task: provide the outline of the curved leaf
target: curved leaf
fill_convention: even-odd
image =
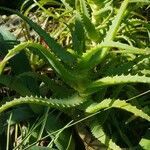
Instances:
[[[110,49],[110,47],[105,48],[97,47],[89,51],[87,51],[83,57],[83,59],[79,64],[80,68],[84,69],[88,69],[88,70],[92,68],[101,62],[105,57]],[[120,9],[118,11],[117,15],[116,15],[114,20],[112,21],[112,25],[110,26],[106,36],[104,40],[105,43],[106,41],[106,43],[110,41],[114,40],[115,37],[117,33],[119,26],[120,25],[127,7],[129,2],[129,0],[124,0],[121,5]]]
[[[2,26],[0,28],[0,54],[2,57],[7,54],[8,50],[14,47],[14,45],[16,45],[20,43],[14,36],[6,27]],[[31,68],[26,55],[24,52],[19,53],[21,54],[15,56],[11,61],[10,65],[12,69],[12,71],[14,74],[18,74],[26,71],[31,71]],[[22,67],[23,66],[25,67]]]
[[[22,18],[22,19],[28,23],[30,27],[31,27],[38,33],[41,38],[43,38],[46,43],[49,47],[62,61],[67,63],[71,63],[75,62],[75,58],[67,51],[60,45],[47,33],[38,25],[31,20],[27,17],[18,12],[7,8],[1,7],[0,8],[0,9],[4,10],[9,11],[16,14]]]
[[[84,24],[84,26],[89,37],[89,38],[95,42],[99,42],[101,40],[99,32],[97,31],[95,27],[92,23],[90,19],[84,14],[81,14],[81,17]]]
[[[38,74],[34,72],[27,72],[22,74],[21,73],[18,77],[20,78],[21,76],[22,78],[31,77],[38,80],[42,81],[48,88],[48,89],[52,91],[52,95],[56,98],[56,97],[59,98],[57,97],[62,98],[67,97],[73,94],[74,91],[72,89],[68,88],[64,85],[61,85],[57,83],[58,82],[54,80],[45,75]]]
[[[49,107],[58,108],[58,109],[67,108],[74,107],[81,104],[86,100],[82,98],[77,95],[74,95],[74,96],[62,99],[53,99],[49,98],[51,99],[46,98],[36,97],[30,96],[32,97],[25,96],[27,97],[21,97],[17,99],[11,100],[13,101],[8,102],[0,107],[0,113],[1,113],[6,110],[14,106],[22,104],[34,104],[41,105]]]
[[[131,46],[127,44],[125,44],[118,42],[108,41],[110,42],[104,42],[99,45],[102,47],[111,47],[112,49],[112,47],[120,49],[124,49],[125,50],[114,51],[112,52],[121,53],[126,53],[137,54],[141,54],[146,55],[150,54],[150,48],[141,49],[133,46]]]
[[[109,77],[105,77],[96,81],[95,81],[88,86],[86,90],[86,92],[90,93],[91,92],[97,92],[95,91],[99,90],[99,88],[106,86],[116,85],[119,84],[134,83],[150,83],[150,77],[136,75],[132,75],[128,74],[129,75],[119,75],[118,77],[118,75],[110,77],[109,75]]]
[[[136,116],[138,116],[149,121],[150,121],[150,116],[145,113],[141,110],[137,108],[136,107],[131,105],[132,104],[125,102],[127,101],[117,99],[117,100],[110,99],[106,99],[101,102],[99,103],[94,103],[88,107],[87,106],[86,112],[89,113],[94,113],[98,111],[107,108],[105,109],[110,108],[116,108],[125,110],[132,113]]]
[[[5,57],[0,63],[0,73],[1,73],[6,64],[9,60],[10,59],[20,52],[21,51],[28,47],[36,48],[37,51],[35,51],[39,53],[37,54],[41,54],[39,55],[45,58],[43,59],[46,59],[51,65],[58,74],[67,82],[71,82],[76,79],[75,78],[71,72],[70,72],[66,69],[64,67],[56,58],[54,55],[43,46],[39,44],[30,42],[26,42],[22,43],[18,45],[9,51],[7,55]],[[30,49],[34,51],[36,50],[34,49]]]
[[[136,2],[149,4],[150,2],[149,0],[131,0],[128,2],[132,3],[136,3]]]
[[[94,123],[91,124],[91,131],[92,133],[98,140],[109,148],[113,150],[120,150],[122,149],[111,140],[113,139],[111,139],[106,135],[101,126],[99,123],[94,122]]]

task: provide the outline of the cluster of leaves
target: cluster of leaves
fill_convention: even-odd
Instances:
[[[148,150],[150,142],[149,127],[150,116],[148,96],[150,79],[150,63],[149,59],[150,53],[150,26],[148,17],[144,17],[143,11],[149,8],[150,0],[125,0],[121,1],[103,0],[76,0],[72,1],[68,0],[61,0],[61,3],[53,0],[50,3],[52,7],[56,6],[60,9],[64,9],[64,14],[55,15],[46,7],[49,1],[43,0],[38,1],[34,0],[34,2],[24,14],[5,8],[0,9],[14,13],[19,16],[43,39],[44,43],[33,41],[26,41],[19,44],[16,39],[10,39],[1,31],[0,35],[2,35],[1,42],[6,47],[2,47],[2,59],[0,63],[0,78],[1,88],[7,91],[2,90],[2,94],[0,112],[0,136],[4,144],[0,146],[1,148],[12,149],[57,149],[61,150],[86,149],[86,147],[92,147],[96,149],[92,142],[88,143],[84,138],[80,139],[81,134],[90,135],[90,139],[102,143],[98,145],[99,150],[104,144],[108,149],[119,150],[123,148],[130,149],[143,149]],[[56,36],[48,33],[38,25],[26,16],[35,5],[50,17],[57,19],[66,13],[70,20],[60,33],[59,31],[59,37],[63,36],[68,37],[62,47],[61,39],[57,36],[59,43],[55,40]],[[48,72],[41,70],[33,70],[28,59],[32,52],[34,54],[44,61],[44,67],[48,68]],[[27,4],[26,0],[22,8]],[[26,104],[28,105],[17,106],[21,104]],[[61,30],[59,25],[57,31]],[[66,15],[64,22],[67,20]],[[32,118],[36,119],[35,123]]]

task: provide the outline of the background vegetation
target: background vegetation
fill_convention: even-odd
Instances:
[[[0,95],[0,149],[13,150],[18,150],[54,149],[63,150],[94,149],[106,149],[119,150],[123,149],[140,150],[150,150],[150,133],[149,129],[150,113],[150,104],[149,100],[150,86],[150,23],[149,12],[150,0],[118,0],[114,1],[110,0],[73,0],[63,0],[59,1],[53,0],[47,0],[31,1],[27,0],[20,4],[15,2],[14,9],[20,5],[19,11],[4,7],[0,7],[2,14],[17,14],[20,18],[18,25],[11,30],[4,25],[0,27]],[[0,6],[6,6],[4,3]],[[20,32],[14,36],[17,31]]]

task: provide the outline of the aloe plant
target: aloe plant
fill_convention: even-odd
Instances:
[[[134,87],[140,83],[147,85],[149,85],[150,81],[149,75],[143,73],[142,71],[145,69],[149,70],[149,67],[140,69],[140,64],[145,65],[145,59],[148,59],[150,50],[147,40],[150,27],[149,27],[146,20],[142,20],[142,18],[134,20],[134,13],[130,9],[134,4],[138,10],[137,1],[123,0],[119,9],[113,6],[113,1],[106,0],[102,1],[94,0],[78,0],[74,6],[67,1],[62,1],[65,5],[67,9],[72,9],[72,11],[75,15],[74,23],[68,24],[72,38],[72,45],[68,50],[55,41],[56,40],[42,29],[42,28],[27,17],[18,12],[4,8],[0,8],[15,13],[19,16],[42,37],[48,46],[48,48],[38,43],[31,41],[20,43],[10,50],[0,63],[0,73],[3,74],[6,64],[17,54],[24,50],[32,51],[44,60],[56,73],[57,78],[61,80],[62,88],[56,83],[57,79],[51,79],[46,76],[28,72],[17,76],[18,79],[29,76],[37,78],[50,88],[54,93],[50,96],[43,98],[47,95],[31,96],[32,93],[22,86],[21,90],[8,84],[7,77],[3,75],[0,76],[0,83],[13,88],[23,96],[28,95],[24,97],[17,98],[0,106],[0,113],[4,113],[9,108],[22,104],[34,104],[46,106],[51,109],[55,108],[66,114],[77,121],[78,115],[89,118],[85,123],[85,126],[91,129],[91,132],[95,138],[110,149],[119,150],[124,147],[133,148],[140,145],[137,143],[129,143],[130,139],[121,131],[115,134],[112,130],[115,125],[118,130],[118,126],[125,123],[126,117],[116,126],[116,121],[119,117],[118,113],[112,124],[109,121],[112,116],[118,112],[123,115],[127,111],[127,115],[135,118],[139,117],[146,121],[150,121],[150,116],[144,110],[142,105],[129,101],[127,92],[124,91],[128,86],[135,91]],[[137,39],[133,39],[141,32],[145,33],[139,44]],[[60,148],[58,142],[55,142],[57,149],[67,149],[65,147]],[[146,6],[150,2],[147,1],[139,1]],[[136,26],[142,27],[142,31],[136,31]],[[121,136],[122,142],[118,142],[117,135]],[[64,93],[68,91],[67,95],[60,94],[61,89]],[[75,149],[75,147],[73,146],[68,148]],[[130,31],[135,34],[131,36]],[[129,17],[129,20],[124,20]]]

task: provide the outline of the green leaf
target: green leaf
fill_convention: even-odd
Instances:
[[[102,71],[105,76],[112,76],[126,74],[126,75],[130,73],[130,72],[134,74],[135,71],[134,68],[138,68],[138,70],[141,70],[140,67],[141,65],[142,71],[145,67],[146,65],[147,67],[149,60],[149,59],[146,55],[143,55],[139,56],[134,59],[125,61],[126,62],[121,63],[120,62],[118,66],[118,62],[116,58],[116,57],[109,62],[107,66],[106,65],[103,71]],[[116,61],[116,62],[115,66],[114,63],[112,62]]]
[[[75,25],[72,25],[70,28],[72,36],[73,48],[77,53],[78,54],[80,55],[84,52],[85,48],[85,33],[82,22],[81,23],[81,18],[78,16],[76,16],[75,23]]]
[[[81,14],[81,17],[85,28],[89,38],[95,42],[97,43],[98,42],[101,40],[99,32],[97,31],[94,25],[91,21],[85,14]]]
[[[109,148],[113,150],[120,150],[122,149],[111,140],[113,139],[111,139],[107,136],[103,130],[103,129],[99,123],[97,122],[96,124],[95,122],[91,124],[91,126],[92,130],[91,130],[93,135],[103,144],[107,146]]]
[[[36,43],[32,44],[33,43],[29,44],[29,48],[30,47],[36,48],[38,55],[39,53],[41,57],[42,55],[42,59],[44,56],[44,60],[45,58],[48,62],[61,77],[68,83],[70,83],[70,85],[74,83],[72,82],[75,82],[76,78],[71,71],[71,70],[65,68],[60,62],[50,51],[50,50],[47,49],[41,45]],[[35,49],[31,49],[35,52],[36,52]]]
[[[60,45],[47,33],[38,25],[31,20],[27,17],[18,12],[7,8],[1,7],[0,8],[0,9],[8,11],[16,14],[22,18],[22,19],[28,23],[30,27],[31,27],[38,33],[41,38],[43,38],[46,43],[53,52],[64,62],[69,63],[73,63],[75,62],[75,58]]]
[[[128,2],[132,3],[136,3],[139,2],[140,3],[144,3],[149,4],[150,2],[149,0],[131,0]]]
[[[94,67],[98,64],[105,58],[108,53],[108,52],[110,49],[110,47],[104,48],[99,47],[95,47],[88,51],[83,55],[83,59],[79,63],[79,68],[83,69],[88,70]],[[112,24],[109,28],[108,33],[107,31],[106,36],[104,40],[104,44],[106,41],[106,43],[110,41],[114,40],[115,37],[117,33],[119,27],[123,18],[124,18],[124,14],[128,5],[129,1],[130,0],[124,0],[121,5],[120,9],[119,9],[117,14],[112,22]]]
[[[124,53],[144,55],[149,55],[150,53],[150,49],[148,48],[143,49],[132,46],[118,42],[108,41],[107,42],[103,42],[95,47],[93,48],[92,48],[82,55],[82,58],[80,62],[79,63],[79,67],[84,69],[85,67],[86,69],[88,65],[91,69],[94,65],[99,63],[99,60],[103,58],[105,54],[106,53],[102,50],[109,48],[118,48],[119,50],[119,51],[117,50],[118,51],[114,51],[112,52],[119,53]],[[122,50],[119,49],[124,49]]]
[[[98,64],[100,59],[102,59],[105,54],[105,53],[102,52],[102,47],[98,45],[98,46],[95,47],[88,50],[84,53],[83,53],[82,57],[79,61],[78,64],[78,68],[82,70],[85,69],[85,70],[89,70],[93,68],[96,64]]]
[[[2,57],[7,54],[8,50],[12,48],[16,45],[20,43],[14,36],[13,34],[9,32],[9,30],[5,27],[1,26],[0,29],[0,37],[1,35],[2,39],[0,39],[0,49],[1,47],[0,53],[1,57]],[[31,71],[31,68],[27,57],[25,53],[26,52],[21,52],[21,53],[15,56],[10,62],[10,66],[12,70],[13,74],[17,74],[22,73],[26,71]],[[23,66],[25,67],[22,67]]]
[[[29,119],[35,116],[35,115],[32,110],[28,108],[30,107],[20,107],[15,109],[14,109],[6,113],[2,113],[0,116],[0,121],[1,119],[0,124],[0,133],[1,135],[6,128],[7,126],[8,121],[7,123],[7,119],[9,118],[10,114],[12,114],[12,118],[10,124],[11,125],[21,123],[19,122],[27,120]]]
[[[129,75],[118,75],[114,76],[110,77],[112,76],[105,77],[96,81],[95,81],[88,86],[86,90],[86,92],[97,92],[95,91],[99,90],[99,88],[106,86],[116,85],[119,84],[134,83],[150,83],[150,77],[136,75],[132,75],[128,74]]]
[[[48,132],[50,135],[56,146],[59,150],[74,150],[75,148],[75,144],[73,138],[72,138],[71,138],[71,142],[70,140],[70,137],[73,137],[72,136],[72,133],[70,129],[64,129],[65,124],[60,120],[58,120],[58,117],[52,114],[48,116],[46,124],[46,127],[45,127]],[[57,131],[60,131],[58,130],[62,130],[59,134],[58,132],[58,136],[57,133],[53,135],[50,134]]]
[[[35,49],[30,49],[37,53],[41,55],[39,56],[42,56],[42,58],[46,59],[58,74],[68,83],[68,82],[73,83],[72,81],[75,81],[76,78],[73,75],[73,74],[66,69],[64,67],[54,55],[47,49],[43,46],[39,44],[30,42],[26,42],[22,43],[18,45],[9,51],[8,53],[5,57],[0,63],[0,74],[3,70],[3,69],[8,61],[17,54],[21,51],[24,50],[24,49],[30,47]]]
[[[94,113],[100,110],[105,109],[116,108],[125,110],[132,113],[136,116],[140,117],[146,120],[150,121],[150,116],[149,116],[141,110],[137,108],[136,107],[131,105],[131,104],[126,102],[125,100],[121,100],[117,99],[118,100],[108,99],[104,99],[102,102],[98,103],[94,103],[88,107],[87,106],[86,112],[89,113]]]
[[[66,8],[67,9],[71,11],[73,10],[71,6],[73,6],[74,8],[75,4],[75,0],[61,0],[61,1],[64,5]]]
[[[67,98],[59,99],[55,99],[49,98],[51,99],[46,98],[29,96],[23,97],[21,97],[17,99],[11,100],[13,101],[8,102],[0,107],[0,113],[1,113],[6,110],[14,106],[22,104],[32,104],[36,105],[35,104],[49,107],[61,109],[64,108],[68,108],[75,107],[83,103],[86,99],[84,99],[77,95],[74,95]]]
[[[148,129],[146,133],[141,140],[139,144],[142,148],[144,150],[149,150],[150,146],[150,130]]]
[[[125,53],[129,54],[127,53],[131,54],[129,53],[134,54],[138,54],[149,55],[150,53],[150,48],[147,48],[143,49],[132,46],[118,42],[108,41],[110,42],[105,42],[100,44],[101,47],[107,47],[108,49],[108,47],[120,49],[118,50],[120,51],[116,50],[118,51],[114,51],[112,52],[121,53]],[[120,50],[121,49],[123,50]]]
[[[108,115],[107,113],[103,112],[101,112],[98,117],[94,117],[90,123],[89,125],[92,133],[94,136],[95,137],[103,144],[107,146],[109,149],[116,150],[121,150],[121,148],[114,142],[113,141],[108,135],[104,132],[103,125]]]
[[[80,2],[80,8],[81,14],[82,14],[88,18],[90,18],[89,11],[88,12],[87,2],[84,0],[79,0]]]
[[[45,147],[39,146],[33,146],[28,149],[29,150],[55,150],[57,149]]]
[[[47,88],[52,91],[52,96],[54,96],[56,98],[62,98],[67,97],[73,94],[74,91],[72,89],[68,88],[64,85],[61,85],[57,83],[58,82],[54,80],[43,74],[43,75],[35,73],[36,72],[28,72],[21,74],[17,77],[21,78],[20,77],[22,78],[31,77],[37,80],[41,81],[46,84]]]
[[[136,54],[145,55],[149,55],[150,53],[150,49],[148,48],[143,49],[132,46],[118,42],[109,41],[107,42],[103,42],[95,47],[90,49],[91,50],[87,50],[82,56],[82,59],[80,60],[78,66],[79,64],[79,68],[85,69],[86,68],[91,68],[100,62],[98,61],[103,58],[105,54],[105,51],[104,53],[103,49],[112,48],[124,49],[125,50],[114,51],[112,52],[119,53]]]
[[[20,79],[12,76],[2,75],[0,75],[0,84],[2,84],[17,92],[18,93],[23,96],[29,95],[33,94],[31,92],[24,84]]]
[[[117,16],[116,14],[114,21],[113,19],[112,24],[109,28],[109,31],[108,31],[106,36],[104,40],[104,42],[110,41],[114,39],[117,33],[119,27],[123,18],[124,18],[124,14],[128,5],[130,0],[124,0],[121,4],[121,6],[119,10],[118,11]]]

